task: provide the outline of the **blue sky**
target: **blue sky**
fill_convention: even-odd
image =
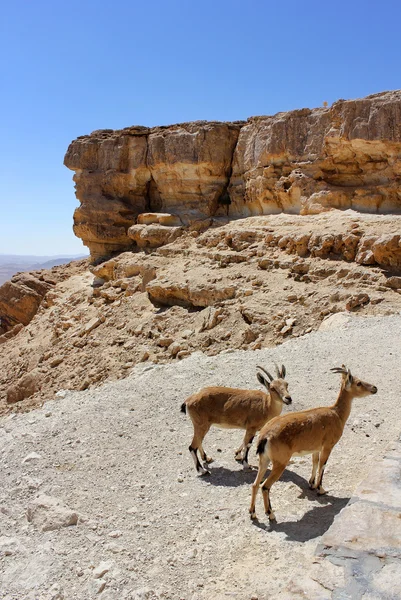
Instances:
[[[0,120],[1,129],[0,164],[0,253],[29,254],[75,254],[87,251],[72,233],[72,214],[78,203],[75,197],[71,172],[63,166],[63,156],[71,139],[100,128],[120,128],[135,124],[154,125],[201,119],[234,120],[303,107],[313,107],[342,98],[355,98],[385,90],[401,88],[401,4],[400,0],[316,2],[289,1],[285,2],[222,0],[148,2],[88,0],[61,2],[45,0],[2,2],[0,30]]]

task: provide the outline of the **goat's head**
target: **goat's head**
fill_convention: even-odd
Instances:
[[[368,395],[377,393],[377,387],[373,385],[363,381],[356,377],[352,375],[350,370],[344,365],[341,367],[336,367],[331,369],[332,372],[338,373],[342,373],[342,385],[345,390],[353,395],[353,397],[363,397]]]
[[[276,378],[274,378],[268,371],[261,367],[257,365],[257,378],[260,383],[266,387],[267,391],[271,394],[272,392],[275,393],[284,404],[289,405],[292,403],[292,398],[288,391],[288,383],[285,379],[286,369],[284,365],[281,366],[281,370],[276,364]]]

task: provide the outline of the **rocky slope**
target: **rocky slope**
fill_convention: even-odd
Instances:
[[[279,600],[398,599],[400,583],[399,512],[399,489],[394,482],[393,495],[385,498],[388,518],[372,519],[375,502],[383,491],[383,477],[374,483],[376,495],[364,515],[372,526],[346,518],[345,547],[332,561],[316,555],[317,544],[352,495],[357,484],[379,463],[390,441],[397,437],[401,415],[399,365],[401,316],[362,319],[357,317],[344,327],[292,339],[277,348],[251,352],[239,351],[210,358],[199,352],[182,361],[167,365],[138,365],[129,378],[90,391],[61,393],[39,410],[23,415],[11,415],[1,420],[0,433],[0,571],[2,600],[224,600]],[[271,491],[278,523],[268,526],[259,496],[257,506],[260,522],[251,523],[249,518],[250,486],[256,473],[243,471],[233,458],[242,437],[242,432],[212,428],[205,439],[205,448],[214,458],[211,477],[198,478],[187,448],[193,432],[190,420],[178,411],[183,398],[206,384],[256,388],[255,365],[272,368],[275,361],[286,364],[294,410],[328,404],[335,398],[341,381],[329,369],[345,360],[358,376],[378,386],[378,395],[354,401],[350,419],[326,466],[325,485],[329,495],[318,498],[307,486],[311,468],[311,457],[296,458]],[[366,529],[373,540],[380,540],[380,559],[370,550],[362,565],[357,560]],[[364,497],[373,495],[365,484]],[[253,447],[250,462],[257,465]],[[369,574],[373,574],[373,584],[368,588]],[[393,536],[393,548],[386,543]],[[351,512],[359,508],[352,503]]]
[[[81,203],[74,216],[74,231],[88,247],[94,260],[112,253],[143,246],[143,236],[152,237],[156,225],[158,242],[164,236],[164,243],[180,235],[185,228],[205,229],[210,226],[212,217],[227,216],[234,218],[283,212],[301,214],[315,214],[330,208],[351,209],[374,213],[400,213],[401,141],[401,91],[392,91],[350,101],[340,100],[328,108],[305,109],[269,116],[253,117],[242,123],[195,122],[157,128],[131,127],[118,131],[101,130],[73,141],[65,155],[65,165],[75,172],[76,194]],[[149,212],[168,213],[158,218],[141,219],[140,214]]]
[[[0,308],[5,332],[0,338],[0,413],[36,406],[60,389],[85,389],[111,379],[126,377],[137,363],[147,361],[158,363],[177,361],[200,349],[209,356],[225,350],[266,348],[325,326],[327,318],[347,320],[347,314],[386,315],[401,311],[401,248],[400,244],[401,216],[361,215],[353,211],[333,211],[312,216],[275,215],[238,220],[202,233],[186,232],[176,240],[159,248],[124,253],[89,269],[86,260],[39,273],[19,275],[0,288]]]

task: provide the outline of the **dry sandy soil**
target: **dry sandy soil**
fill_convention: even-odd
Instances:
[[[183,360],[166,365],[146,364],[134,366],[126,379],[81,392],[61,391],[37,411],[3,417],[0,428],[0,574],[1,579],[0,598],[10,600],[84,600],[95,597],[104,600],[144,599],[201,600],[234,598],[240,600],[306,598],[303,581],[307,573],[311,576],[316,597],[327,600],[344,576],[342,568],[314,555],[318,540],[350,498],[355,487],[399,433],[401,385],[399,375],[401,348],[401,315],[372,318],[354,317],[339,327],[294,338],[273,349],[230,352],[211,357],[197,351]],[[182,400],[204,385],[215,384],[256,388],[255,367],[259,363],[270,369],[275,361],[286,364],[294,411],[335,401],[340,379],[328,370],[344,361],[357,375],[379,387],[378,395],[356,401],[344,432],[329,461],[325,477],[326,497],[318,498],[306,486],[311,466],[309,458],[296,459],[273,489],[271,498],[278,522],[270,527],[263,515],[261,497],[256,505],[260,521],[252,524],[248,515],[250,485],[256,473],[243,471],[232,456],[242,436],[241,432],[211,429],[204,446],[215,459],[210,477],[197,478],[188,449],[192,430],[189,420],[178,411]],[[250,459],[254,465],[257,458],[252,451]]]

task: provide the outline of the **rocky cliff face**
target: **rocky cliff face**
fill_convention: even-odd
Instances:
[[[363,99],[337,102],[330,107],[311,110],[305,109],[269,116],[253,117],[244,122],[227,123],[211,122],[197,122],[157,128],[132,127],[118,131],[100,130],[71,142],[65,157],[65,165],[75,172],[76,194],[81,203],[74,216],[74,232],[89,247],[93,260],[115,252],[138,247],[159,246],[179,236],[185,227],[206,228],[224,218],[235,218],[284,212],[299,214],[313,214],[334,208],[376,213],[401,213],[401,90],[373,95]],[[156,215],[139,216],[144,213],[163,213]]]

